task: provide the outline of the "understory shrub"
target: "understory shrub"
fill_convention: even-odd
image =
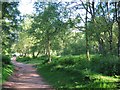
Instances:
[[[43,64],[48,63],[49,59],[48,61],[48,56],[46,55],[42,55],[44,56],[40,56],[39,59]]]
[[[30,61],[32,59],[29,57],[17,57],[17,61],[19,62],[23,62]]]
[[[95,55],[91,56],[91,60],[89,62],[86,58],[85,55],[82,55],[78,56],[69,56],[55,57],[51,59],[53,59],[51,63],[51,64],[48,65],[54,68],[55,69],[56,67],[56,70],[61,70],[62,67],[62,70],[72,71],[76,70],[76,69],[80,71],[81,70],[88,69],[97,73],[99,73],[107,75],[120,75],[120,65],[119,58],[117,56],[111,55],[105,56],[99,55]]]
[[[93,58],[91,61],[91,67],[90,65],[91,70],[96,71],[94,72],[102,73],[106,75],[116,75],[117,73],[117,76],[120,72],[118,69],[120,68],[120,63],[118,58],[119,57],[110,55],[108,56]]]
[[[11,62],[10,57],[6,55],[2,55],[2,62],[3,66],[6,64],[11,64]]]
[[[2,78],[3,82],[7,80],[9,76],[13,73],[14,67],[13,65],[7,65],[3,67],[2,70]]]
[[[13,73],[14,67],[11,62],[10,57],[6,55],[2,55],[2,78],[3,82],[7,80],[9,76]]]

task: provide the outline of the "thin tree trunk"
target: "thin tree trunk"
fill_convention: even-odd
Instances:
[[[88,35],[87,22],[87,17],[88,19],[87,15],[88,13],[86,9],[86,14],[85,23],[86,33],[85,31],[86,39],[86,56],[89,62],[90,59],[89,52],[89,42]],[[88,5],[87,8],[88,10]]]
[[[51,55],[50,51],[51,49],[50,42],[50,38],[48,34],[47,35],[47,50],[48,62],[51,62]]]
[[[40,51],[38,51],[37,55],[34,57],[38,57],[38,56],[40,53]]]
[[[118,22],[118,30],[119,28],[118,35],[118,55],[120,58],[120,20]],[[120,19],[120,17],[118,18]]]
[[[27,53],[24,53],[24,57],[26,57]]]
[[[117,9],[117,3],[115,3],[115,14],[116,20],[118,24],[118,57],[120,57],[120,0],[118,3],[118,12]],[[117,13],[118,13],[118,14],[117,15]]]
[[[94,4],[95,4],[94,0],[93,0],[92,5],[93,12],[92,17],[93,21],[95,17],[95,11]]]
[[[110,51],[112,54],[112,40],[113,34],[112,36],[113,32],[112,34],[112,28],[110,26],[110,33],[109,37],[110,41],[109,40],[110,47]]]
[[[104,54],[103,50],[104,52],[103,45],[103,40],[101,38],[98,40],[99,46],[99,52],[100,54]]]
[[[50,63],[51,61],[51,56],[50,49],[51,51],[50,46],[50,41],[48,41],[48,58]]]
[[[35,53],[33,51],[32,56],[34,59],[35,57]]]
[[[112,54],[112,25],[109,25],[108,23],[108,25],[109,29],[108,27],[109,37],[109,49]],[[107,9],[109,22],[110,24],[110,20],[109,9],[108,2],[106,2]]]

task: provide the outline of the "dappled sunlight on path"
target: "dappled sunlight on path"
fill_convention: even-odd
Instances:
[[[48,85],[39,74],[36,73],[36,69],[32,66],[34,65],[20,63],[15,61],[13,63],[16,67],[17,68],[13,74],[8,80],[8,81],[3,84],[3,88],[14,88],[16,90],[20,89],[18,90],[23,90],[24,88],[28,88],[29,90],[36,89],[44,89],[53,90],[52,86]]]

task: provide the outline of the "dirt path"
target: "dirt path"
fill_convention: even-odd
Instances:
[[[41,76],[36,73],[36,69],[32,66],[34,65],[19,63],[14,61],[13,64],[17,67],[15,68],[19,68],[20,69],[16,70],[6,83],[3,84],[3,88],[14,88],[15,90],[19,90],[17,89],[21,90],[25,89],[26,90],[28,88],[29,90],[40,89],[38,90],[42,89],[53,90],[51,86],[46,83]]]

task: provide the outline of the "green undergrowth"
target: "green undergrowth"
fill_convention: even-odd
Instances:
[[[28,64],[33,64],[37,65],[38,64],[42,64],[47,61],[47,57],[45,56],[40,56],[42,57],[34,58],[35,59],[28,57],[17,57],[17,61],[20,62],[22,62]]]
[[[14,66],[13,65],[5,65],[7,66],[3,67],[2,72],[2,79],[4,83],[13,72],[14,68]]]
[[[119,78],[115,78],[114,76],[108,76],[100,74],[93,72],[88,69],[78,70],[79,69],[73,70],[68,70],[68,67],[67,69],[60,66],[42,65],[44,66],[40,66],[36,67],[38,68],[39,75],[40,73],[45,79],[47,81],[56,88],[70,88],[68,89],[73,88],[118,88],[117,82],[119,81]]]
[[[0,62],[0,86],[2,83],[2,62]]]
[[[9,56],[5,56],[5,54],[2,58],[2,69],[1,67],[2,74],[2,78],[1,82],[4,83],[6,80],[7,82],[8,77],[13,73],[14,69],[14,64],[13,66],[10,60],[10,57]]]
[[[27,62],[32,61],[30,57],[17,57],[17,61],[20,62],[25,62],[23,63]]]
[[[110,55],[106,56],[98,55],[91,55],[91,60],[89,61],[87,60],[85,55],[81,55],[79,56],[66,56],[56,57],[52,57],[52,61],[51,63],[47,63],[47,57],[43,56],[35,59],[28,60],[28,62],[26,59],[25,63],[32,64],[36,64],[36,67],[39,74],[42,75],[43,79],[44,77],[46,81],[54,87],[57,88],[67,88],[71,89],[76,88],[109,88],[107,89],[114,88],[120,88],[119,86],[120,82],[120,63],[118,57]]]
[[[99,74],[89,71],[85,70],[87,71],[81,71],[72,73],[74,72],[70,71],[72,72],[69,72],[62,70],[61,71],[57,70],[58,71],[54,70],[51,71],[50,67],[46,66],[43,67],[39,68],[38,67],[38,71],[45,79],[45,80],[49,82],[49,84],[53,85],[56,88],[117,88],[117,83],[119,79],[117,78],[112,77],[108,76],[105,76],[101,74]]]

